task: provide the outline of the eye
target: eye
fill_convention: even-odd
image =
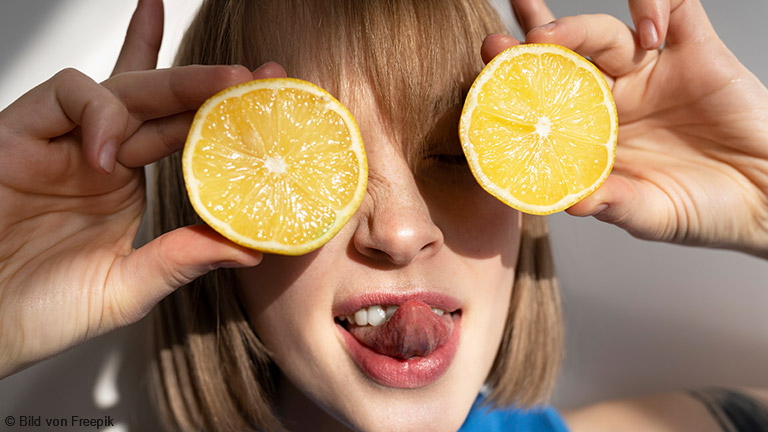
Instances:
[[[467,161],[465,156],[463,152],[461,153],[435,153],[427,155],[427,158],[433,162],[448,165],[467,165]]]

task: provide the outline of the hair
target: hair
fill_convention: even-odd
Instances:
[[[505,31],[495,11],[483,0],[434,0],[427,8],[421,0],[260,0],[205,0],[184,37],[176,59],[177,64],[239,64],[252,68],[271,60],[283,64],[289,75],[318,82],[343,102],[357,84],[367,84],[391,136],[405,146],[409,161],[417,161],[423,142],[433,138],[445,118],[457,118],[467,90],[482,67],[479,45],[487,33]],[[222,431],[281,430],[271,402],[276,368],[250,324],[237,295],[237,279],[233,270],[221,269],[209,273],[170,295],[153,311],[153,368],[155,396],[165,426],[171,430],[218,430]],[[562,354],[562,323],[559,294],[554,273],[545,217],[523,215],[519,258],[503,338],[487,381],[488,403],[495,406],[530,405],[546,401],[554,385]],[[154,199],[155,236],[182,226],[202,223],[188,201],[180,167],[180,154],[175,154],[157,163]]]

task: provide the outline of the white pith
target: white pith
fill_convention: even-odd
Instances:
[[[293,78],[269,78],[244,83],[224,90],[208,99],[198,110],[189,133],[182,157],[182,168],[185,182],[191,204],[200,217],[210,226],[218,232],[236,243],[256,250],[287,255],[302,255],[318,248],[330,240],[346,223],[361,203],[367,189],[368,172],[366,155],[359,129],[352,115],[346,107],[321,88],[311,83]],[[220,220],[208,211],[198,193],[200,181],[194,176],[192,160],[196,145],[202,136],[203,120],[208,113],[226,99],[240,97],[245,93],[259,89],[272,89],[277,90],[285,88],[298,89],[319,97],[324,103],[325,108],[333,111],[341,117],[350,132],[351,145],[348,149],[355,153],[358,161],[358,172],[357,187],[352,198],[347,202],[345,207],[338,210],[336,221],[325,233],[314,239],[301,244],[286,244],[276,240],[263,241],[246,237],[237,232],[226,222]],[[264,160],[265,166],[269,173],[278,175],[286,172],[287,165],[284,159],[277,157]]]
[[[549,214],[564,209],[586,197],[600,187],[611,171],[613,164],[609,164],[591,187],[565,195],[558,203],[547,205],[534,205],[520,201],[508,191],[500,187],[485,174],[478,161],[479,157],[472,146],[469,134],[471,127],[471,114],[478,106],[478,96],[487,82],[492,78],[501,64],[526,53],[540,55],[547,53],[556,53],[570,59],[580,68],[587,70],[594,76],[604,95],[603,103],[608,109],[611,126],[610,136],[604,144],[608,152],[607,158],[612,161],[615,157],[618,126],[618,117],[610,87],[599,69],[593,64],[579,55],[563,47],[549,44],[523,44],[506,50],[490,61],[478,76],[468,92],[460,121],[460,138],[472,173],[484,189],[508,205],[530,214]],[[553,129],[552,119],[542,115],[534,126],[537,134],[543,138],[549,135]]]
[[[342,321],[346,320],[351,324],[359,326],[378,326],[386,322],[392,317],[399,306],[393,305],[384,306],[380,305],[372,305],[358,310],[354,314],[337,317]],[[443,309],[432,307],[431,309],[436,315],[441,316],[446,313]]]
[[[552,121],[546,116],[541,116],[538,120],[537,124],[535,126],[535,132],[542,138],[547,138],[551,131]]]
[[[264,160],[264,164],[267,169],[270,173],[277,174],[281,174],[286,172],[287,166],[286,162],[284,161],[282,157],[278,156],[269,156]]]

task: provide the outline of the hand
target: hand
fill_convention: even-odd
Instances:
[[[145,208],[143,166],[178,150],[184,143],[194,112],[205,99],[225,87],[260,77],[284,76],[285,72],[277,64],[269,64],[252,73],[242,66],[191,66],[160,70],[136,71],[154,68],[162,33],[162,2],[141,0],[133,17],[113,77],[99,85],[76,70],[64,70],[29,92],[0,113],[0,319],[0,378],[98,335],[139,320],[168,293],[216,267],[253,266],[260,262],[262,255],[229,242],[205,226],[184,227],[161,236],[136,251],[131,248]]]
[[[615,18],[606,15],[574,16],[556,20],[542,0],[518,0],[512,4],[529,42],[561,44],[591,58],[611,84],[619,115],[619,139],[615,167],[601,189],[566,211],[577,216],[593,215],[600,220],[618,225],[636,237],[685,244],[732,248],[768,258],[768,89],[740,63],[717,36],[698,0],[637,0],[629,2],[634,22],[640,30],[639,35]],[[484,43],[482,52],[486,61],[507,47],[520,42],[502,35],[490,35]],[[663,49],[656,49],[665,41]]]

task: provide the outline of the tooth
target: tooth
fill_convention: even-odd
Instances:
[[[355,320],[354,315],[348,315],[344,318],[351,324],[354,324],[355,322]]]
[[[367,311],[364,307],[356,312],[355,311],[354,317],[355,323],[359,326],[363,326],[368,324]]]
[[[431,308],[434,313],[440,316],[442,316],[444,313],[445,312],[441,309],[434,307]]]
[[[395,305],[391,305],[386,307],[386,318],[387,320],[390,319],[398,308],[399,307]]]
[[[375,305],[368,308],[367,319],[369,324],[373,326],[377,326],[383,323],[386,319],[386,314],[383,308],[379,305]]]

